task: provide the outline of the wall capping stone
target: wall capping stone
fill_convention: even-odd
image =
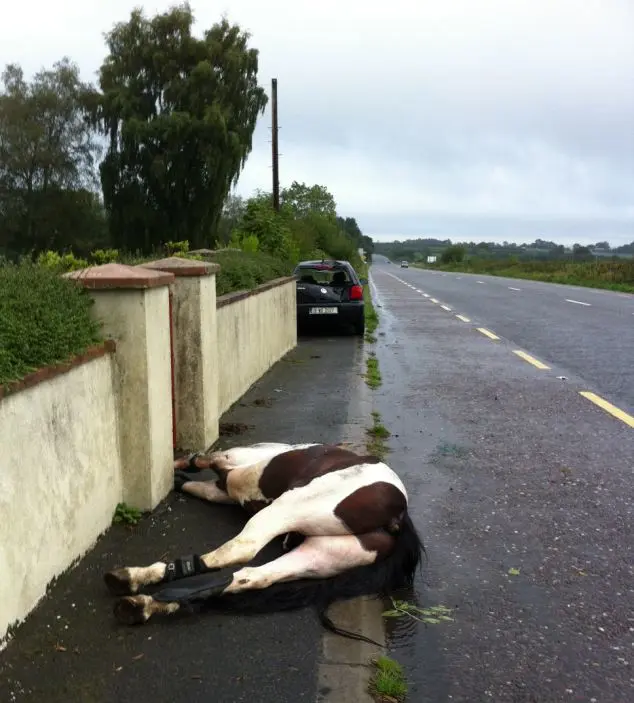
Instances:
[[[286,276],[268,281],[252,289],[228,293],[217,298],[216,304],[217,309],[264,292],[297,280],[297,276]]]
[[[158,260],[147,262],[137,265],[137,267],[152,270],[170,273],[177,277],[188,276],[205,276],[218,273],[221,268],[219,264],[211,262],[189,259],[182,257],[168,257]]]
[[[0,386],[0,401],[5,398],[66,373],[88,362],[101,357],[109,353],[114,353],[116,350],[116,344],[114,340],[108,340],[101,344],[92,346],[82,353],[74,356],[65,361],[45,366],[27,375],[21,379],[16,381],[10,382],[3,386]]]

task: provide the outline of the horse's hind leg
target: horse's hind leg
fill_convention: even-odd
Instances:
[[[249,562],[267,544],[277,536],[293,530],[293,513],[274,503],[252,516],[241,532],[235,537],[216,549],[201,556],[195,555],[186,559],[179,559],[169,564],[160,561],[145,567],[123,567],[106,573],[104,579],[111,592],[115,595],[132,594],[136,593],[144,586],[191,575],[213,569]]]
[[[274,584],[303,579],[329,578],[356,567],[371,564],[391,550],[394,539],[382,531],[363,536],[345,535],[333,537],[309,537],[299,546],[290,552],[266,564],[256,567],[244,567],[234,573],[229,584],[222,583],[213,597],[253,590],[263,590]],[[168,587],[155,595],[158,600],[146,595],[128,596],[119,600],[115,607],[115,615],[119,621],[130,625],[145,622],[154,614],[171,614],[180,609],[180,603],[168,600],[173,597]]]

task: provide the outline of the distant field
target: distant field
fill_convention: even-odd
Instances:
[[[443,265],[413,264],[419,267],[461,272],[485,274],[506,277],[536,280],[548,282],[606,289],[634,293],[634,261],[598,261],[584,262],[562,261],[517,261],[478,259],[474,258],[463,262]]]

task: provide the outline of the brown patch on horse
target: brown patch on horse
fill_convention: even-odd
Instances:
[[[209,467],[215,472],[218,477],[217,482],[218,489],[219,488],[227,493],[227,480],[230,470],[225,469],[220,467],[214,462]]]
[[[379,459],[375,457],[362,457],[355,453],[335,445],[317,445],[312,447],[285,452],[272,458],[262,472],[258,485],[262,494],[267,498],[274,500],[289,490],[307,485],[314,479],[320,476],[364,463],[379,463]]]
[[[354,535],[362,535],[382,528],[391,534],[396,534],[400,529],[401,523],[407,509],[407,503],[406,498],[400,490],[392,484],[385,482],[376,482],[366,486],[359,488],[344,499],[336,506],[334,513],[348,528]]]
[[[376,552],[377,556],[377,561],[389,555],[394,547],[395,537],[382,530],[376,530],[365,534],[357,535],[357,538],[365,550],[371,552]]]

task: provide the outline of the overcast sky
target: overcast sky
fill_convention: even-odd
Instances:
[[[260,50],[260,81],[269,91],[271,77],[279,78],[280,172],[282,187],[295,180],[323,184],[334,194],[341,214],[355,217],[365,233],[382,240],[430,236],[455,239],[531,241],[539,237],[566,243],[607,240],[616,245],[634,239],[634,0],[392,0],[388,1],[322,0],[317,3],[287,0],[192,1],[198,32],[216,22],[223,12],[252,33],[252,45]],[[0,29],[0,63],[17,62],[30,74],[67,54],[80,65],[85,80],[92,80],[106,52],[102,34],[117,21],[126,19],[135,3],[124,0],[64,0],[58,3],[22,0],[5,4]],[[254,148],[237,189],[246,196],[257,188],[270,188],[270,114],[268,110],[255,133]],[[172,2],[147,2],[143,6],[148,14],[167,9]]]

